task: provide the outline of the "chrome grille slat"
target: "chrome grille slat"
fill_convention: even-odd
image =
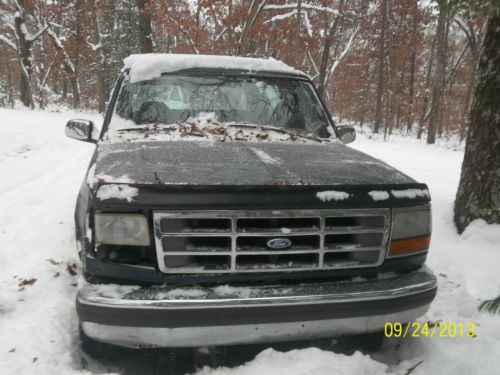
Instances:
[[[323,232],[326,234],[343,234],[348,233],[352,234],[373,233],[381,233],[380,228],[371,228],[355,229],[345,228],[347,229],[331,230],[327,229]]]
[[[163,273],[224,273],[320,270],[371,267],[380,265],[385,257],[389,235],[390,209],[334,209],[329,210],[205,211],[196,212],[182,211],[154,211],[153,216],[155,239],[159,268]],[[290,239],[292,243],[290,248],[277,250],[266,248],[267,240],[278,238]],[[168,238],[172,238],[174,251],[168,249]],[[212,248],[203,244],[203,238],[212,241]],[[225,241],[228,245],[221,248],[216,246]],[[281,227],[284,222],[290,226]]]

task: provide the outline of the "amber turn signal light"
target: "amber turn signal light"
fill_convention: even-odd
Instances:
[[[390,245],[389,256],[407,255],[411,253],[426,250],[429,248],[431,236],[425,236],[421,237],[418,237],[406,239],[397,240],[393,240]]]

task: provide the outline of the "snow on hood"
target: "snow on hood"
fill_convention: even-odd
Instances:
[[[134,197],[138,196],[138,188],[132,187],[128,185],[124,184],[111,184],[109,185],[105,185],[101,186],[97,192],[97,198],[102,200],[111,199],[122,199],[132,203]]]
[[[263,71],[287,73],[305,75],[304,73],[293,68],[278,60],[271,58],[266,59],[260,58],[209,55],[181,54],[134,54],[124,59],[124,69],[130,69],[130,82],[136,82],[150,80],[166,73],[195,68],[229,69],[238,70],[245,70],[251,72]]]

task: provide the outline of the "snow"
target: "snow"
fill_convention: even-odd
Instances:
[[[371,196],[374,201],[378,201],[385,200],[389,199],[390,196],[388,192],[386,191],[379,191],[373,190],[375,191],[370,191],[368,194]]]
[[[399,198],[405,198],[414,199],[418,197],[430,197],[429,192],[427,189],[406,189],[404,190],[391,190],[391,193],[394,197]]]
[[[234,369],[226,368],[220,368],[215,370],[205,367],[196,374],[200,375],[274,375],[280,373],[290,375],[350,375],[355,374],[372,375],[385,373],[387,367],[383,364],[372,361],[369,357],[358,352],[350,356],[324,351],[317,348],[312,347],[307,349],[297,350],[293,350],[283,353],[270,348],[265,350],[256,356],[254,360]]]
[[[150,80],[160,76],[164,73],[168,73],[187,69],[198,68],[208,68],[231,69],[245,70],[250,72],[263,71],[269,71],[304,75],[305,74],[289,66],[282,62],[272,58],[265,59],[261,58],[237,57],[230,56],[177,54],[139,54],[131,55],[124,59],[124,69],[130,69],[129,77],[132,83],[141,81]]]
[[[89,169],[89,171],[87,177],[87,184],[91,189],[94,185],[94,180],[96,165],[96,163],[94,163]]]
[[[336,201],[348,199],[350,195],[346,192],[341,191],[329,190],[330,191],[326,191],[318,192],[315,196],[324,202],[328,202],[333,200]]]
[[[111,184],[107,185],[104,185],[99,188],[96,195],[100,200],[115,199],[127,200],[128,202],[132,202],[133,198],[137,196],[139,191],[138,188],[132,187],[128,185],[124,184]]]
[[[206,293],[205,291],[196,289],[188,289],[190,290],[182,289],[174,289],[169,291],[162,295],[161,292],[158,297],[164,299],[170,299],[175,298],[186,299],[200,297],[204,296]]]
[[[61,113],[0,109],[0,238],[0,333],[0,374],[86,374],[131,373],[145,365],[158,366],[155,373],[169,373],[164,361],[149,362],[154,354],[143,357],[132,354],[113,367],[84,355],[79,347],[78,330],[74,301],[81,270],[75,245],[73,217],[75,200],[94,149],[92,144],[71,140],[64,136],[65,122],[71,118],[89,118],[98,124],[102,119],[99,115],[67,112]],[[500,366],[500,316],[478,312],[477,308],[482,300],[494,298],[500,294],[500,275],[497,268],[500,263],[500,225],[487,225],[483,220],[475,220],[462,235],[458,235],[453,225],[453,203],[459,179],[463,151],[445,144],[429,146],[417,140],[393,136],[388,143],[359,134],[352,147],[368,153],[394,166],[417,180],[427,184],[432,195],[433,234],[427,263],[437,274],[439,287],[438,294],[429,312],[418,321],[472,322],[476,324],[476,338],[408,338],[404,340],[386,339],[381,350],[370,355],[357,352],[352,356],[311,348],[283,352],[267,349],[247,363],[231,368],[201,369],[198,374],[227,375],[263,375],[281,372],[291,374],[407,374],[417,364],[411,375],[438,374],[450,375],[497,374]],[[109,287],[108,294],[117,290]]]
[[[239,298],[250,298],[252,295],[252,289],[247,287],[234,287],[226,285],[222,285],[214,288],[214,292],[222,296],[229,296]]]
[[[95,292],[102,297],[109,298],[113,298],[120,299],[125,295],[134,291],[140,288],[139,286],[120,285],[116,284],[104,284],[100,285],[96,285],[94,289]]]
[[[273,165],[279,165],[280,163],[280,161],[274,158],[268,154],[264,151],[255,147],[251,147],[251,149],[259,158],[263,163]]]
[[[340,15],[338,10],[333,8],[320,6],[312,4],[306,3],[302,3],[301,6],[302,11],[305,10],[310,10],[315,11],[324,12],[336,15]],[[290,3],[292,4],[273,5],[275,4],[265,5],[262,9],[269,10],[278,10],[293,9],[297,9],[298,5],[298,3]]]
[[[153,124],[137,125],[131,120],[125,119],[114,113],[109,125],[109,129],[105,136],[105,142],[114,143],[123,143],[157,141],[195,141],[209,145],[216,141],[220,141],[224,142],[229,140],[255,142],[289,142],[291,138],[294,142],[301,143],[317,143],[319,142],[311,138],[305,138],[297,134],[284,133],[282,128],[267,126],[263,128],[261,126],[252,124],[242,124],[231,122],[221,124],[218,120],[214,112],[200,112],[194,117],[188,118],[185,122],[178,124]],[[267,162],[272,161],[268,157]]]

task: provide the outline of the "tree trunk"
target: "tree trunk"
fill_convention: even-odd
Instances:
[[[462,121],[460,129],[460,141],[464,140],[465,138],[467,127],[471,98],[476,78],[479,60],[479,51],[475,50],[471,47],[473,58],[473,68],[469,80],[467,87],[466,95],[464,101],[464,106],[462,114]]]
[[[303,51],[301,37],[301,18],[302,6],[302,2],[303,1],[299,0],[297,2],[297,20],[296,29],[295,42],[296,66],[300,66],[301,60],[302,55],[303,57]]]
[[[417,139],[421,139],[422,135],[424,129],[427,116],[427,110],[429,99],[428,90],[430,86],[430,80],[433,67],[436,38],[433,38],[428,66],[426,74],[426,82],[425,86],[424,95],[421,114],[419,118],[419,127],[417,135]]]
[[[99,113],[104,113],[105,109],[106,94],[105,93],[105,80],[104,76],[105,58],[102,43],[103,43],[100,30],[99,17],[97,12],[97,8],[94,0],[92,3],[92,17],[94,42],[97,47],[97,52],[98,56],[96,64],[96,80],[98,96],[98,109]]]
[[[407,133],[410,133],[414,119],[414,95],[415,77],[416,59],[417,37],[417,22],[418,4],[418,0],[414,0],[413,18],[412,29],[412,51],[410,59],[410,71],[409,92],[408,105],[409,103],[407,122],[406,127]]]
[[[378,133],[383,120],[383,112],[382,114],[383,106],[384,84],[385,44],[385,36],[387,24],[387,0],[381,0],[381,15],[382,19],[381,24],[381,31],[379,40],[378,63],[378,82],[376,104],[375,118],[375,122],[373,132]]]
[[[318,80],[318,90],[321,96],[324,98],[326,97],[327,77],[327,71],[329,64],[330,54],[333,38],[336,32],[341,16],[342,15],[337,15],[334,20],[329,27],[324,38],[323,49],[322,49]],[[339,3],[338,8],[340,12],[343,10],[344,0],[341,0]]]
[[[26,16],[24,10],[24,0],[18,0],[19,7],[14,18],[14,25],[16,36],[20,70],[20,98],[23,104],[27,107],[34,108],[34,103],[31,84],[32,64],[32,41],[27,40],[24,30],[26,26]]]
[[[64,101],[67,97],[68,89],[68,81],[66,76],[63,77],[62,90],[62,98]]]
[[[146,8],[149,0],[138,0],[137,7],[138,5],[139,19],[139,38],[141,53],[152,53],[153,51],[152,37],[151,16]]]
[[[464,141],[466,134],[467,126],[469,119],[469,115],[472,95],[475,83],[479,61],[480,53],[480,38],[471,19],[469,19],[467,23],[468,28],[463,29],[468,39],[469,43],[469,48],[472,56],[473,62],[472,72],[470,74],[469,80],[467,86],[466,94],[464,102],[461,119],[460,132],[460,141]]]
[[[500,223],[500,105],[500,51],[500,10],[497,9],[490,15],[486,29],[478,70],[478,74],[470,116],[470,120],[460,181],[457,193],[454,210],[454,220],[460,234],[462,233],[469,223],[475,219],[480,218],[489,223]]]
[[[436,71],[434,76],[434,80],[429,118],[429,124],[427,138],[427,144],[435,144],[436,132],[440,118],[440,114],[445,80],[446,56],[446,31],[447,9],[446,0],[441,0],[439,3],[439,11],[438,22],[436,32],[437,47],[436,56]]]

